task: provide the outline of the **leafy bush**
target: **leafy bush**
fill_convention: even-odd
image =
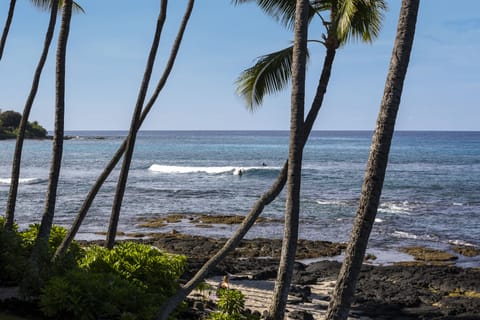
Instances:
[[[18,284],[21,279],[26,264],[27,254],[22,245],[22,240],[18,232],[18,226],[14,225],[13,231],[8,230],[4,228],[4,218],[0,216],[0,283],[10,285]]]
[[[219,289],[217,293],[219,299],[218,302],[218,307],[220,311],[214,312],[209,316],[208,320],[256,320],[260,318],[251,314],[247,315],[245,311],[245,296],[241,291],[232,289]]]
[[[48,249],[46,260],[50,261],[53,257],[54,254],[68,232],[66,228],[57,225],[53,225],[51,230],[50,235],[48,242]],[[67,269],[76,266],[76,260],[79,259],[82,254],[82,249],[79,244],[74,240],[70,245],[70,246],[67,252],[61,259],[56,262],[56,267]],[[22,240],[22,244],[27,251],[31,252],[35,244],[39,229],[39,224],[31,224],[28,229],[20,233]]]
[[[113,273],[152,292],[156,292],[163,297],[169,296],[177,290],[178,286],[176,281],[183,272],[186,266],[186,256],[168,254],[161,251],[154,247],[132,242],[124,242],[117,245],[111,250],[96,246],[88,248],[84,256],[79,262],[80,267],[92,272],[103,273]]]
[[[85,254],[78,262],[79,269],[71,271],[63,276],[56,276],[51,279],[44,289],[40,299],[41,308],[46,315],[51,317],[77,319],[152,319],[163,301],[178,289],[177,279],[184,271],[186,264],[186,257],[164,253],[153,247],[131,242],[125,242],[118,245],[111,250],[97,246],[92,246],[85,249]]]
[[[53,275],[61,275],[73,268],[77,268],[77,260],[81,258],[82,250],[77,242],[72,242],[66,254],[60,258],[52,262],[53,255],[67,233],[67,229],[53,224],[48,241],[45,245],[41,245],[37,248],[36,257],[33,261],[29,258],[24,272],[20,290],[22,295],[26,297],[36,297],[40,294],[42,289]],[[24,249],[30,257],[36,244],[39,228],[39,224],[31,224],[28,229],[20,233],[22,240],[22,245]]]
[[[126,280],[115,274],[94,273],[83,270],[74,270],[61,277],[54,277],[49,281],[40,297],[40,307],[46,316],[62,319],[77,319],[81,320],[108,319],[152,319],[156,313],[158,304],[157,296]]]

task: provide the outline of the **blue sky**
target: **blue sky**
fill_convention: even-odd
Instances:
[[[266,16],[254,5],[233,6],[229,0],[197,0],[173,73],[142,129],[153,130],[289,130],[289,91],[266,98],[261,109],[254,113],[247,111],[242,100],[235,92],[235,81],[241,71],[253,64],[256,57],[283,48],[291,43],[291,33]],[[66,130],[124,130],[128,129],[153,34],[159,7],[159,0],[127,1],[78,1],[87,13],[74,15],[68,50],[66,106]],[[420,9],[415,42],[397,123],[397,130],[480,130],[480,0],[465,0],[455,6],[448,0],[422,0]],[[338,50],[327,95],[315,126],[316,130],[373,130],[378,112],[396,30],[401,0],[391,0],[380,37],[372,44],[351,43]],[[19,0],[4,55],[0,63],[0,109],[22,111],[28,93],[48,22],[48,14],[32,7],[29,0]],[[54,117],[54,61],[55,47],[52,47],[31,117],[51,131]],[[169,1],[169,11],[151,87],[158,79],[186,4],[185,0]],[[309,108],[318,80],[324,55],[323,46],[312,44],[307,80],[306,107]],[[315,20],[309,32],[309,39],[320,39],[322,30]],[[3,27],[9,1],[0,1],[0,23]]]

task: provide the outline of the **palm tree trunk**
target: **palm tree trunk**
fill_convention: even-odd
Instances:
[[[156,32],[155,33],[146,68],[137,100],[135,108],[133,113],[123,162],[118,181],[115,195],[113,203],[109,226],[106,241],[106,247],[112,249],[114,245],[121,208],[131,162],[133,157],[133,153],[142,109],[145,99],[153,68],[160,40],[160,38],[166,17],[166,13],[168,1],[166,0],[161,0],[161,7],[157,22]]]
[[[38,233],[28,266],[21,284],[21,290],[28,290],[28,288],[33,288],[38,291],[42,286],[42,272],[47,260],[48,248],[48,242],[53,222],[56,198],[56,194],[60,172],[63,149],[65,93],[65,75],[66,53],[72,10],[72,0],[64,0],[62,11],[62,20],[59,33],[57,50],[56,55],[56,91],[55,114],[55,124],[52,157],[47,194],[45,207]]]
[[[11,23],[13,18],[16,2],[16,0],[11,0],[7,17],[5,24],[0,42],[0,61],[2,58],[3,54]]]
[[[327,320],[342,320],[347,319],[351,301],[354,295],[357,280],[362,264],[371,230],[373,226],[379,203],[388,161],[388,157],[396,119],[413,43],[419,4],[419,0],[403,0],[398,24],[397,33],[380,110],[373,139],[369,158],[363,184],[361,197],[350,239],[339,276],[327,314]]]
[[[126,148],[128,138],[123,141],[123,142],[99,177],[86,197],[72,226],[55,253],[54,259],[65,254],[69,246],[73,240],[88,212],[95,198],[103,184],[120,160]],[[176,37],[167,63],[164,71],[151,98],[150,98],[141,114],[140,121],[137,131],[138,131],[157,99],[159,94],[163,89],[173,68],[183,37],[187,25],[193,9],[194,0],[189,0],[186,11],[183,18]]]
[[[22,153],[24,139],[30,113],[38,88],[42,72],[49,50],[50,45],[52,40],[55,27],[58,7],[58,0],[52,2],[52,4],[49,25],[46,33],[43,50],[35,72],[30,92],[25,105],[18,131],[15,148],[12,166],[11,181],[6,211],[6,218],[5,227],[9,230],[13,229],[14,220],[14,216],[19,182]]]
[[[241,224],[232,236],[216,254],[207,261],[191,280],[180,288],[174,296],[164,303],[160,309],[161,311],[157,319],[162,320],[166,320],[170,314],[198,285],[209,273],[214,268],[226,257],[229,252],[235,249],[263,211],[264,207],[270,204],[279,195],[286,183],[287,179],[288,161],[286,161],[279,175],[270,189],[265,192],[256,202]],[[327,50],[322,71],[316,93],[304,125],[302,147],[304,146],[312,129],[316,118],[321,108],[327,89],[336,52],[336,48],[327,48]]]
[[[66,52],[72,12],[72,0],[65,0],[63,5],[62,14],[62,20],[59,34],[56,61],[56,96],[55,119],[55,124],[53,142],[52,158],[45,207],[39,230],[38,239],[46,239],[48,240],[54,217],[57,192],[58,183],[60,174],[63,150],[64,132],[65,93],[65,78]]]
[[[294,40],[292,67],[291,121],[290,124],[290,136],[288,162],[287,186],[284,235],[279,267],[273,295],[273,299],[267,319],[284,319],[286,305],[292,277],[297,247],[300,209],[300,192],[303,145],[304,104],[305,86],[306,55],[307,49],[308,17],[309,1],[305,0],[297,0],[296,6]]]

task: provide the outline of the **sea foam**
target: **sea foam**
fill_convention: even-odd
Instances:
[[[19,180],[19,184],[35,184],[42,183],[48,180],[44,179],[38,178],[20,178]],[[0,185],[10,185],[11,179],[12,178],[0,178]]]
[[[280,168],[272,167],[261,166],[251,167],[245,167],[223,166],[211,166],[207,167],[195,166],[175,166],[154,164],[147,169],[150,171],[167,174],[184,174],[195,173],[218,174],[223,174],[230,173],[234,175],[240,175],[249,171],[262,170],[277,170]]]

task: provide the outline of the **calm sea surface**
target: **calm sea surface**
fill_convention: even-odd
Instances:
[[[181,232],[227,237],[235,228],[231,226],[205,229],[196,227],[186,222],[156,230],[138,228],[139,218],[163,216],[169,213],[246,214],[259,196],[272,184],[287,156],[288,132],[276,131],[178,131],[142,131],[138,138],[119,225],[120,231],[168,231],[174,228]],[[389,249],[418,244],[439,248],[447,248],[451,243],[480,245],[480,132],[397,132],[394,139],[381,204],[371,239],[370,248]],[[358,202],[371,139],[371,132],[320,132],[313,133],[305,149],[302,181],[301,238],[339,241],[347,241]],[[121,143],[126,132],[99,131],[67,132],[76,138],[66,141],[55,223],[69,226],[93,182]],[[21,227],[40,220],[46,191],[52,141],[27,141],[25,147],[16,218]],[[79,234],[79,238],[93,238],[95,232],[105,231],[108,223],[118,171],[117,169],[100,191]],[[14,141],[0,141],[0,210],[4,210],[7,198]],[[282,237],[282,225],[273,223],[254,227],[247,237]],[[263,216],[274,218],[283,217],[285,193],[264,210]]]

